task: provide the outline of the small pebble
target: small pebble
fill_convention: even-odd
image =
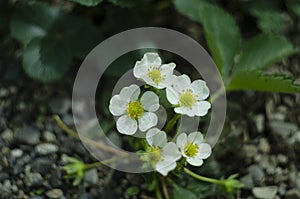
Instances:
[[[266,186],[264,187],[254,187],[252,190],[253,193],[256,198],[261,199],[273,199],[275,196],[277,192],[278,188],[277,186]]]
[[[288,160],[288,157],[282,154],[278,154],[277,157],[277,159],[278,163],[283,165],[287,164]]]
[[[40,155],[46,155],[50,154],[55,153],[58,151],[58,146],[50,143],[44,143],[37,145],[35,148],[36,153]]]
[[[268,139],[263,138],[259,140],[259,144],[258,145],[259,151],[260,151],[265,154],[268,154],[270,151],[271,147],[268,141],[266,140]]]
[[[274,121],[270,121],[270,126],[272,131],[276,134],[284,138],[289,138],[290,135],[295,133],[297,129],[298,128],[296,124],[282,121],[278,120],[272,120]]]
[[[60,189],[56,189],[58,188],[54,189],[53,189],[46,192],[46,196],[51,199],[58,199],[63,197],[63,191]]]
[[[248,167],[248,169],[247,169],[252,178],[255,183],[259,183],[263,180],[265,175],[261,167],[257,165],[250,165],[252,166]]]
[[[42,185],[44,180],[40,173],[35,173],[37,172],[33,173],[29,172],[30,173],[27,173],[24,180],[26,185],[29,187],[36,186],[40,186]]]
[[[23,151],[20,149],[13,149],[12,151],[11,149],[11,154],[12,158],[18,158],[22,156],[23,155]]]
[[[42,136],[44,140],[48,142],[52,142],[56,141],[56,137],[55,134],[51,133],[53,132],[48,131],[44,131],[43,134],[43,136]]]
[[[92,168],[94,169],[90,169],[85,172],[84,177],[85,180],[84,180],[87,184],[88,186],[95,185],[98,181],[98,173],[96,168]]]
[[[294,189],[291,189],[287,191],[285,195],[285,199],[299,199],[300,198],[300,194],[299,189],[298,191],[295,187]]]
[[[254,158],[258,153],[258,151],[257,146],[248,144],[245,144],[242,149],[242,151],[245,155],[246,157],[250,158]]]
[[[254,119],[256,126],[258,132],[261,133],[263,132],[265,128],[264,125],[265,119],[264,115],[260,114],[258,116],[257,114],[254,118]]]
[[[11,143],[13,139],[13,131],[10,129],[5,129],[1,134],[2,139],[7,143]]]
[[[39,143],[40,139],[40,134],[39,130],[33,127],[29,126],[24,126],[26,127],[21,128],[16,134],[15,138],[17,141],[25,144],[34,145],[38,143]]]

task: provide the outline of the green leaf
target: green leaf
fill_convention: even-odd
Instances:
[[[26,47],[23,52],[23,67],[26,73],[31,77],[37,80],[44,82],[49,82],[57,80],[63,76],[66,72],[71,59],[70,53],[63,43],[50,37],[46,37],[43,39],[33,39]]]
[[[140,191],[139,187],[135,186],[132,186],[128,188],[127,191],[126,190],[128,196],[134,196],[138,195],[138,194]]]
[[[17,3],[10,25],[10,29],[12,36],[24,44],[28,44],[33,38],[46,36],[47,32],[51,26],[60,15],[59,9],[47,5],[46,3],[30,1],[28,2]]]
[[[276,92],[291,93],[295,93],[300,92],[300,86],[299,84],[295,84],[291,78],[281,75],[263,75],[261,71],[240,71],[238,74],[233,77],[230,83],[227,87],[227,91],[238,90],[245,90],[249,89],[250,90],[265,91]]]
[[[262,31],[267,32],[274,32],[278,33],[283,32],[286,28],[286,26],[291,24],[291,21],[289,17],[285,13],[284,14],[280,8],[281,6],[278,1],[270,0],[263,0],[265,1],[257,0],[250,0],[252,1],[247,1],[242,3],[242,5],[246,10],[247,11],[256,18],[257,18],[257,25]]]
[[[289,10],[299,17],[300,17],[300,1],[298,0],[286,0],[285,3],[286,1],[286,5]]]
[[[204,0],[188,0],[190,1],[182,0],[173,0],[176,8],[180,13],[188,17],[193,20],[198,22],[201,23],[200,18],[200,11],[204,8],[202,7],[206,6],[210,4],[206,1]]]
[[[275,11],[267,11],[265,12],[257,12],[256,16],[258,19],[258,24],[257,24],[260,29],[265,32],[274,32],[278,33],[283,32],[286,28],[287,25],[291,23],[291,22],[288,17],[288,16],[283,13]]]
[[[196,194],[189,190],[179,186],[175,184],[174,185],[173,198],[176,199],[188,198],[189,199],[197,199],[198,197],[197,198]]]
[[[257,36],[248,42],[242,52],[239,59],[235,69],[236,71],[247,70],[256,70],[265,68],[286,57],[296,52],[296,50],[291,43],[282,37],[268,34],[262,34]]]
[[[72,1],[80,4],[86,6],[96,6],[104,0],[70,0]]]
[[[72,15],[62,17],[55,22],[49,33],[53,35],[61,35],[61,39],[71,51],[72,55],[78,58],[83,59],[95,46],[99,44],[102,38],[102,35],[100,31],[97,27],[93,25],[91,21],[85,18]],[[67,28],[66,26],[67,23]]]
[[[280,6],[278,1],[270,0],[262,0],[264,1],[258,0],[252,0],[248,1],[245,1],[241,2],[243,7],[251,14],[255,16],[257,13],[269,11],[279,11],[279,6]]]
[[[185,0],[174,0],[175,5],[178,11],[196,21],[202,23],[205,33],[206,40],[208,44],[209,49],[215,62],[219,69],[224,79],[226,79],[233,65],[234,58],[240,47],[241,38],[239,30],[233,17],[219,8],[202,1],[192,0],[187,1]]]
[[[139,0],[108,0],[115,5],[125,8],[129,8],[134,7],[138,2],[139,4]]]
[[[221,71],[225,80],[230,71],[233,65],[235,55],[236,55],[240,47],[241,38],[239,30],[235,23],[234,18],[217,7],[209,6],[201,13],[205,34],[206,39],[214,60]]]

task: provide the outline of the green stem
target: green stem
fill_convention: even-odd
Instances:
[[[212,178],[205,177],[195,173],[190,170],[186,168],[184,168],[184,171],[188,174],[194,178],[202,181],[216,184],[223,185],[223,181]]]
[[[155,190],[156,194],[156,198],[159,199],[163,199],[162,195],[159,189],[159,187],[156,187],[156,192]]]
[[[177,121],[180,117],[180,114],[175,114],[172,119],[168,122],[165,128],[165,132],[167,133],[173,128]]]
[[[84,170],[86,170],[96,167],[103,165],[103,163],[101,162],[94,162],[96,163],[85,164],[84,166]]]
[[[225,92],[225,88],[221,87],[222,88],[218,89],[210,99],[211,104],[212,104]]]
[[[119,157],[114,157],[109,159],[98,162],[87,164],[85,164],[84,168],[85,170],[96,167],[100,166],[104,164],[108,164],[114,162],[114,161],[122,159],[124,157],[120,157],[118,156]]]
[[[156,175],[154,176],[156,183],[155,189],[156,197],[158,199],[163,199],[163,197],[159,188],[159,182]]]

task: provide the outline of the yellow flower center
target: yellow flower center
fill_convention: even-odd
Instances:
[[[139,101],[131,101],[128,106],[128,107],[127,111],[129,116],[133,119],[135,119],[135,120],[140,118],[144,113],[145,112],[143,107]]]
[[[152,166],[155,167],[156,164],[162,159],[161,152],[160,148],[158,147],[152,147],[149,151],[148,150],[147,159]]]
[[[149,74],[147,74],[149,78],[151,78],[154,83],[157,84],[158,84],[164,79],[162,75],[161,76],[161,71],[159,69],[155,68],[153,69],[152,69],[147,73]]]
[[[180,94],[179,101],[179,102],[181,106],[189,107],[189,108],[193,106],[196,102],[198,100],[194,99],[198,96],[196,95],[194,95],[192,91],[189,89],[185,91],[184,91]]]
[[[199,146],[196,144],[191,143],[187,143],[184,149],[185,156],[186,155],[189,157],[194,157],[198,152]]]

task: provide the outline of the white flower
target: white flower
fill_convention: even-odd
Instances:
[[[176,65],[173,63],[165,64],[161,65],[161,59],[157,53],[145,53],[141,61],[137,61],[134,67],[133,72],[135,77],[144,80],[147,84],[157,88],[160,89],[165,88],[167,85],[169,80],[168,79],[173,73],[173,71]]]
[[[116,123],[117,128],[120,133],[130,135],[134,134],[137,131],[138,127],[140,131],[146,131],[157,124],[158,118],[154,112],[158,110],[159,106],[159,99],[157,95],[153,92],[149,91],[145,92],[139,99],[140,89],[137,85],[133,84],[128,87],[124,87],[119,94],[112,97],[110,101],[109,109],[111,113],[115,116],[120,116]]]
[[[194,166],[201,166],[203,163],[203,159],[204,159],[208,158],[211,154],[212,150],[210,145],[206,143],[203,143],[203,135],[199,132],[193,132],[188,135],[185,133],[180,134],[177,138],[177,142],[176,143],[178,147],[179,147],[182,154],[186,159],[188,163]]]
[[[146,137],[147,142],[150,146],[150,150],[149,148],[147,155],[147,158],[146,158],[149,162],[155,169],[157,171],[163,175],[165,176],[169,173],[168,172],[176,168],[176,161],[180,159],[181,158],[181,154],[176,144],[172,142],[167,142],[167,136],[165,132],[160,130],[156,128],[152,128],[147,132]]]
[[[204,101],[209,95],[209,90],[204,80],[197,80],[191,83],[190,79],[187,75],[183,75],[179,76],[172,75],[169,79],[170,83],[166,90],[167,98],[169,102],[175,106],[174,111],[177,113],[187,115],[191,117],[196,116],[202,116],[206,115],[211,106],[208,101]]]

